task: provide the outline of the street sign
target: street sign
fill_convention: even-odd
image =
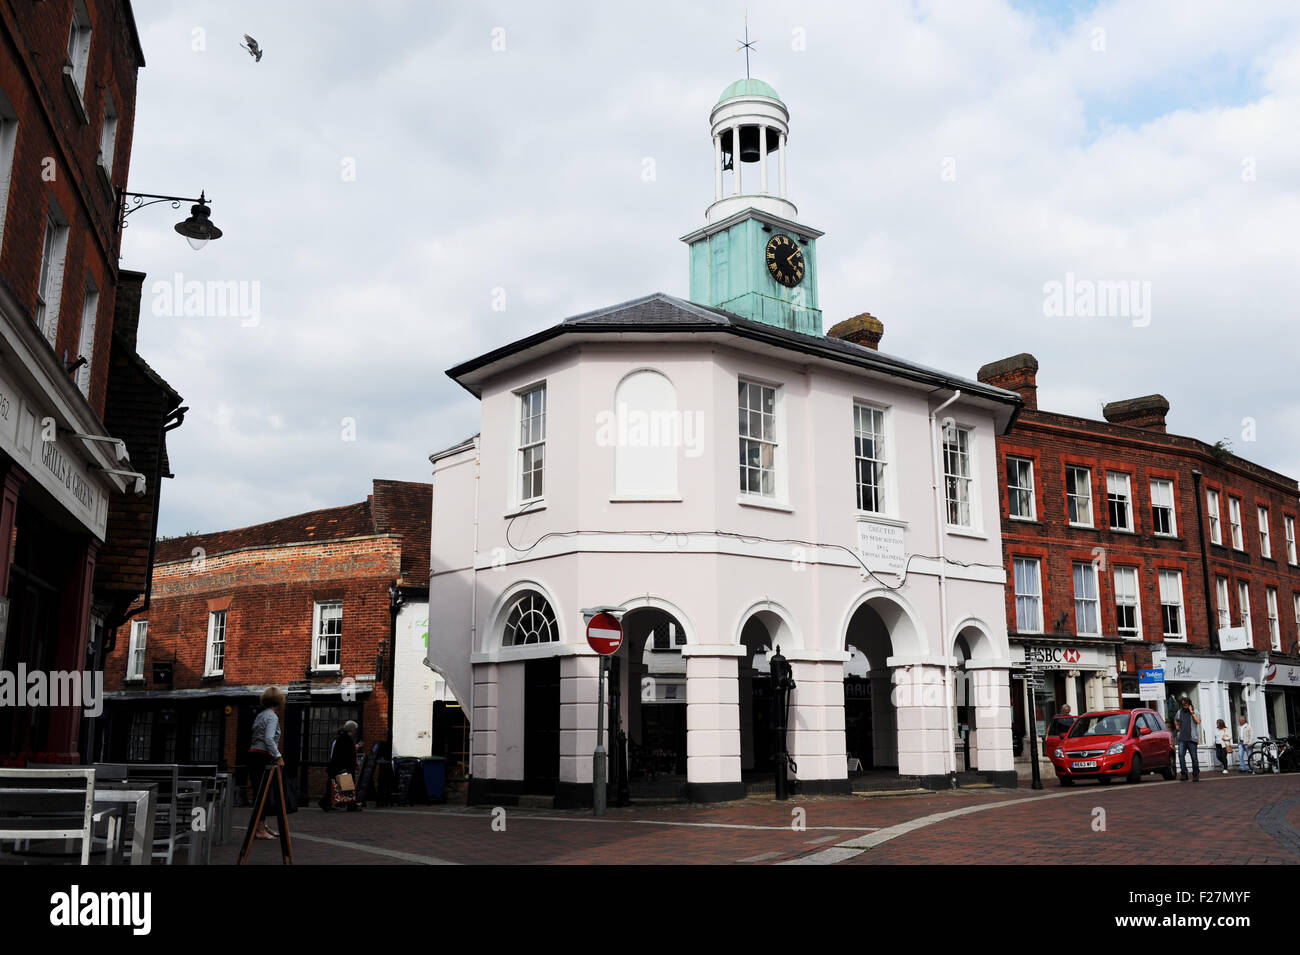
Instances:
[[[611,614],[606,612],[601,612],[592,617],[588,624],[586,634],[587,642],[592,649],[603,656],[607,656],[616,652],[621,646],[623,638],[620,621]]]
[[[1144,701],[1162,701],[1165,697],[1165,684],[1163,668],[1139,669],[1139,698]]]

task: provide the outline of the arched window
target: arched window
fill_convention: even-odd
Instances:
[[[679,449],[688,436],[683,434],[684,423],[677,407],[675,387],[663,374],[651,370],[642,370],[630,374],[621,381],[615,392],[615,495],[620,497],[671,498],[677,495],[677,461]]]
[[[507,614],[502,646],[509,647],[554,642],[558,642],[559,636],[555,614],[547,601],[539,594],[533,591],[525,591],[515,598]]]

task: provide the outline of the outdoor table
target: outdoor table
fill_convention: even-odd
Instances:
[[[188,855],[187,864],[196,866],[199,862],[203,839],[206,839],[206,831],[197,832],[192,828],[193,810],[204,804],[204,782],[199,779],[179,779],[177,787],[176,805],[177,809],[177,834],[185,833],[188,844]]]
[[[94,795],[95,804],[119,804],[131,812],[132,838],[131,842],[130,865],[150,865],[154,830],[157,785],[153,783],[137,782],[130,783],[98,782]]]

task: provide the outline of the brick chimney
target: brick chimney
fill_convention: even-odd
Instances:
[[[1036,358],[1028,353],[1022,353],[984,365],[978,371],[977,378],[980,382],[1015,392],[1021,396],[1026,410],[1037,410],[1036,385],[1036,373],[1039,367]]]
[[[826,335],[876,350],[883,335],[883,323],[869,313],[865,312],[835,324]]]
[[[142,285],[146,277],[145,273],[127,270],[119,270],[114,309],[113,330],[123,338],[131,351],[136,351],[142,296]]]
[[[1142,397],[1109,403],[1103,406],[1103,415],[1108,422],[1166,433],[1166,416],[1170,408],[1169,402],[1159,393]]]

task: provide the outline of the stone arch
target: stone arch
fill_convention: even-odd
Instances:
[[[626,612],[638,609],[651,608],[660,610],[672,616],[681,624],[688,646],[700,644],[698,632],[690,618],[678,605],[662,598],[647,594],[629,599],[619,605],[619,609]]]
[[[860,610],[867,606],[874,613],[887,632],[893,656],[914,656],[923,654],[928,646],[928,638],[917,612],[906,599],[884,588],[876,588],[860,595],[850,606],[843,620],[840,630],[847,648],[851,629]]]
[[[772,649],[779,645],[786,656],[793,650],[801,650],[806,649],[802,631],[793,615],[781,604],[768,600],[763,600],[752,604],[739,615],[734,631],[735,635],[734,640],[737,645],[744,645],[746,629],[755,617],[766,629]]]

